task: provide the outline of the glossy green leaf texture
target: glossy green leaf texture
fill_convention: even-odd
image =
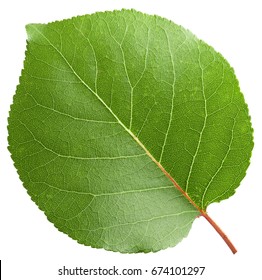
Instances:
[[[249,165],[253,143],[252,130],[248,109],[233,70],[226,60],[212,48],[187,30],[166,19],[141,13],[134,10],[123,10],[110,12],[100,12],[45,24],[27,24],[28,41],[24,66],[10,112],[8,129],[9,133],[9,149],[21,180],[32,199],[57,228],[82,244],[127,253],[157,251],[177,244],[187,235],[195,218],[213,202],[218,202],[233,195],[244,176]],[[174,185],[173,180],[181,187],[182,191]]]

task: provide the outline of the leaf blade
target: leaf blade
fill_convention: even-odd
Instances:
[[[216,130],[206,131],[207,122],[214,116],[217,123],[221,124],[221,116],[217,118],[221,111],[230,112],[229,120],[232,115],[232,108],[228,104],[228,96],[220,89],[234,82],[236,100],[242,98],[233,71],[220,55],[189,32],[161,18],[148,16],[132,11],[123,11],[80,17],[44,25],[29,25],[27,29],[29,34],[28,53],[20,85],[9,117],[10,149],[19,173],[32,197],[57,227],[81,243],[123,252],[154,251],[177,244],[187,234],[194,219],[211,202],[226,198],[225,189],[220,187],[215,189],[216,197],[209,191],[227,158],[229,151],[224,154],[208,183],[202,173],[204,160],[198,157],[200,152],[214,150],[214,140],[210,148],[206,143],[203,149],[202,138]],[[94,200],[105,196],[97,194],[92,198],[93,191],[85,191],[93,186],[97,189],[120,189],[117,193],[131,193],[140,190],[136,187],[160,191],[156,197],[140,196],[141,202],[136,198],[135,210],[130,198],[121,202],[113,196],[99,204]],[[158,242],[151,241],[156,238],[157,217],[173,218],[173,224],[180,226],[178,234],[164,222]],[[243,113],[240,125],[246,122],[248,150],[250,155],[252,148],[250,119]],[[175,178],[186,193],[182,197],[180,188],[173,188],[171,196],[163,186],[169,186],[168,174],[173,183]],[[140,35],[133,36],[128,35],[131,29],[136,30],[142,23],[144,28]],[[214,101],[207,106],[209,100],[218,96],[221,90],[221,105],[217,108]],[[122,217],[115,208],[110,211],[103,208],[104,204],[117,205],[122,212]],[[134,221],[130,213],[143,212],[146,218]],[[249,163],[246,159],[236,183],[241,180]],[[117,233],[115,221],[116,215],[120,226],[125,229],[126,234]],[[244,101],[240,100],[243,112],[248,112]],[[92,235],[91,231],[99,231],[99,240]],[[197,73],[200,78],[195,81],[191,77]],[[163,240],[163,236],[172,236],[172,240]],[[222,132],[228,139],[227,126]],[[79,227],[90,223],[91,229]],[[25,137],[20,144],[13,140]],[[189,172],[184,172],[184,166],[190,166]],[[91,20],[95,25],[95,33],[90,24]],[[119,240],[114,244],[113,239],[119,235]],[[116,24],[124,19],[122,27]],[[157,216],[154,207],[160,209]],[[77,209],[82,217],[75,215]],[[136,46],[130,51],[127,46]],[[12,125],[18,119],[20,124]],[[94,160],[92,164],[83,162]],[[225,67],[228,73],[224,78]],[[180,116],[182,108],[184,119]],[[178,197],[180,202],[173,203]],[[190,140],[189,147],[184,146]],[[21,168],[28,168],[25,173]],[[147,204],[149,209],[142,209]],[[230,188],[231,193],[236,184]],[[215,66],[212,60],[215,55]],[[159,65],[160,58],[164,62]],[[34,142],[30,147],[26,144]],[[95,39],[100,44],[94,44]],[[143,63],[138,62],[143,57]],[[148,83],[154,91],[148,88]],[[66,203],[70,205],[68,211]]]

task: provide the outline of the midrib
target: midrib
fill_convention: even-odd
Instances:
[[[160,162],[155,159],[155,158],[133,132],[128,128],[124,125],[124,124],[112,110],[96,92],[82,79],[71,65],[66,58],[58,48],[54,46],[50,40],[39,30],[37,29],[35,25],[33,25],[34,29],[42,36],[47,40],[47,41],[62,58],[71,70],[72,72],[87,89],[97,97],[97,98],[102,104],[113,116],[116,120],[124,129],[136,142],[145,152],[149,157],[158,167],[173,184],[176,189],[179,190],[188,201],[202,214],[202,211],[195,203],[190,197],[179,185],[175,180],[165,169],[161,164]]]

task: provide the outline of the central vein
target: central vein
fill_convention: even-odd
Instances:
[[[134,133],[128,128],[124,125],[124,124],[112,110],[104,101],[98,94],[98,93],[91,88],[78,74],[60,50],[39,30],[34,25],[34,29],[53,47],[62,58],[71,70],[72,72],[87,89],[97,97],[97,98],[103,105],[113,116],[116,120],[123,128],[136,142],[145,152],[149,157],[160,169],[173,184],[175,188],[181,192],[184,196],[197,210],[201,212],[201,210],[194,202],[189,196],[178,184],[174,179],[165,169],[161,164],[161,163],[154,158],[154,157],[148,150]]]

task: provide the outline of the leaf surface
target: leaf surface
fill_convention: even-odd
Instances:
[[[232,68],[222,56],[187,30],[165,19],[140,13],[133,10],[124,10],[82,16],[46,24],[31,24],[27,26],[28,39],[26,57],[22,73],[9,117],[9,148],[21,179],[30,196],[56,227],[81,243],[94,247],[123,252],[150,252],[176,245],[188,232],[195,218],[206,211],[207,205],[231,197],[245,175],[253,147],[252,130],[247,107]]]

